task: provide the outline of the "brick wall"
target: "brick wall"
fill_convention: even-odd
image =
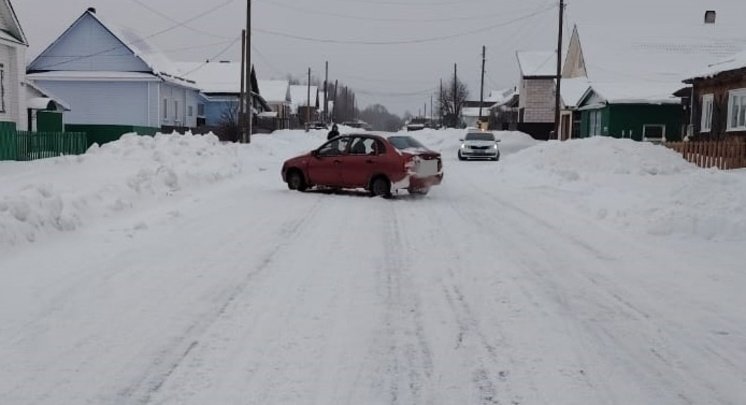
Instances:
[[[555,86],[553,79],[527,79],[523,78],[521,88],[520,103],[523,110],[523,122],[528,123],[547,123],[554,122]]]

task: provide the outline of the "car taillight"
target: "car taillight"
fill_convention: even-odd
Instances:
[[[416,161],[415,163],[414,157],[410,157],[406,159],[405,159],[403,167],[404,171],[407,172],[413,171],[413,170],[416,165]]]

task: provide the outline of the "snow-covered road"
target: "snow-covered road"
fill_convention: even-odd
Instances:
[[[176,192],[166,199],[151,199],[67,233],[60,233],[2,250],[0,270],[0,404],[166,403],[173,404],[746,404],[746,303],[743,240],[716,241],[647,235],[584,214],[562,190],[486,179],[500,177],[500,163],[455,161],[455,140],[430,142],[447,154],[445,183],[425,198],[373,199],[355,194],[300,193],[287,191],[278,176],[282,160],[312,141],[274,150],[265,143],[255,146],[269,151],[263,159],[244,153],[244,171],[220,182]]]

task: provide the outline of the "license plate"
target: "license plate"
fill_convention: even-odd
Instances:
[[[431,160],[420,160],[417,167],[416,172],[418,176],[423,177],[436,175],[438,172],[438,162],[436,158]]]

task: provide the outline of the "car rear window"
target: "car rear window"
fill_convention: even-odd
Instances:
[[[465,139],[467,140],[476,141],[495,141],[495,139],[494,134],[487,132],[473,132],[467,134]]]
[[[415,148],[426,148],[422,144],[415,139],[411,137],[407,136],[393,136],[388,138],[388,141],[395,147],[400,150],[410,149]]]

